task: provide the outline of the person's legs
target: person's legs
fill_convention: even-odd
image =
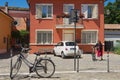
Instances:
[[[103,60],[103,54],[101,50],[101,60]]]
[[[100,52],[101,51],[97,50],[97,59],[100,60]]]
[[[101,53],[98,49],[97,53],[97,57],[100,57],[101,55]]]

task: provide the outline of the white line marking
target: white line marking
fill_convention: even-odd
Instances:
[[[83,73],[89,72],[94,73],[107,72],[106,70],[100,70],[94,71],[96,70],[92,71],[94,70],[88,70],[84,71],[79,71],[79,73],[82,72],[82,73],[85,72]],[[62,73],[66,74],[73,73],[77,73],[77,71],[55,71],[56,74],[61,74]],[[9,76],[11,74],[9,73],[0,73],[0,76]],[[30,73],[20,73],[17,75],[29,75]],[[120,70],[110,70],[110,72],[120,72]],[[35,73],[31,73],[31,74],[35,75],[33,74],[37,74]]]

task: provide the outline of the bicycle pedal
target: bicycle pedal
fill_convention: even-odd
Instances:
[[[29,67],[29,73],[35,72],[33,70],[33,67]]]

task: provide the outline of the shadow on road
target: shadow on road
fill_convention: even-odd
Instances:
[[[9,52],[5,52],[7,53],[1,53],[0,55],[0,59],[7,59],[11,58],[11,53]],[[18,55],[19,54],[18,51],[14,51],[13,53],[12,51],[12,56]]]
[[[10,53],[4,53],[0,54],[0,59],[6,59],[10,58]]]
[[[18,75],[13,79],[10,80],[25,80],[38,79],[46,79],[44,80],[48,79],[52,79],[50,80],[55,79],[59,79],[61,77],[55,77],[55,76],[48,78],[42,78],[38,76],[34,75],[30,77],[31,76],[25,75]]]

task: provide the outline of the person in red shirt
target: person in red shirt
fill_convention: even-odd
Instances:
[[[102,53],[103,49],[103,46],[101,42],[102,41],[98,41],[94,47],[97,49],[97,57],[100,57],[100,60],[103,60],[103,51]]]

